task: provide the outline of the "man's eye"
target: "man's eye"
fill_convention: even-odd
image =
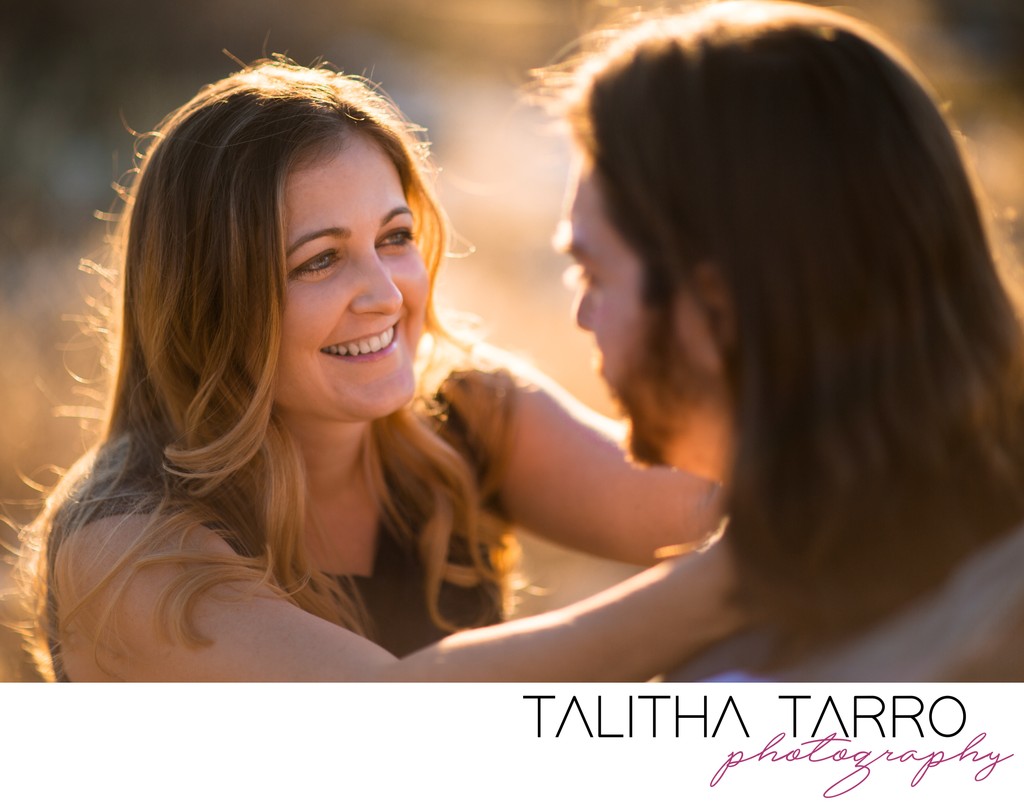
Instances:
[[[562,279],[564,286],[571,291],[577,291],[581,289],[588,289],[597,286],[597,279],[594,273],[580,262],[569,267],[563,272]]]
[[[562,274],[562,282],[564,287],[570,291],[574,291],[583,283],[584,273],[582,266],[578,264],[573,264],[565,269]]]

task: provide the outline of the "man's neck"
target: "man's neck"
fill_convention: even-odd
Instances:
[[[732,448],[731,431],[728,425],[709,419],[701,419],[698,425],[674,435],[662,449],[662,454],[665,464],[684,470],[725,485],[732,465]]]

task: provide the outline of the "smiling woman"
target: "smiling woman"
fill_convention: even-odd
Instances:
[[[340,144],[334,156],[293,172],[285,186],[284,213],[288,261],[288,291],[283,322],[276,403],[290,431],[297,435],[305,434],[302,425],[310,418],[324,417],[334,421],[360,423],[389,415],[410,400],[415,389],[414,361],[423,330],[429,283],[427,270],[412,238],[413,219],[395,166],[373,142],[358,136]],[[345,193],[344,189],[358,189],[361,193]]]
[[[205,88],[153,132],[126,202],[112,266],[122,285],[110,327],[112,383],[105,429],[97,445],[67,474],[24,537],[24,568],[38,614],[36,646],[41,665],[58,680],[617,679],[648,677],[736,625],[723,547],[657,566],[606,594],[556,613],[495,626],[507,613],[505,594],[515,553],[506,528],[514,522],[567,545],[633,563],[650,563],[658,546],[699,544],[719,521],[716,484],[683,472],[632,466],[615,440],[616,430],[528,368],[510,372],[487,349],[450,338],[434,310],[432,287],[446,247],[446,223],[431,191],[425,148],[390,103],[363,80],[268,59]]]

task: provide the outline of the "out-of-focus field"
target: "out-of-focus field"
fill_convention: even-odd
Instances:
[[[89,440],[78,415],[58,415],[71,407],[96,407],[98,385],[95,343],[81,335],[81,321],[97,282],[76,268],[80,257],[100,258],[105,225],[92,215],[113,205],[112,183],[129,168],[133,142],[125,126],[144,132],[197,89],[235,67],[222,49],[245,61],[278,51],[306,64],[321,56],[348,71],[377,79],[411,119],[427,127],[441,168],[440,193],[460,237],[453,251],[473,253],[448,260],[441,283],[442,303],[477,315],[488,339],[527,357],[590,405],[610,413],[608,400],[590,369],[590,342],[570,322],[571,297],[560,281],[566,261],[552,252],[549,241],[559,215],[569,154],[541,112],[520,100],[528,69],[558,59],[569,41],[609,14],[609,3],[580,0],[348,0],[296,0],[282,13],[268,0],[215,0],[196,8],[162,3],[157,10],[119,0],[89,4],[58,1],[0,10],[0,201],[0,498],[7,523],[0,525],[0,540],[13,550],[17,539],[14,526],[30,519],[41,497],[25,480],[52,485],[55,469],[69,466]],[[873,0],[843,6],[882,26],[919,61],[967,135],[984,185],[1001,212],[1016,208],[1024,196],[1024,14],[1016,0],[906,0],[897,4]],[[559,605],[623,577],[630,569],[560,550],[527,535],[522,614]],[[0,631],[0,681],[33,679],[10,632]]]

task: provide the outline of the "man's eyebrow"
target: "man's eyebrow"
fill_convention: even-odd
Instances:
[[[571,221],[568,219],[562,219],[556,226],[555,232],[552,236],[551,243],[554,250],[561,254],[572,255],[578,257],[585,251],[581,244],[576,240]]]
[[[306,243],[325,236],[332,236],[343,239],[351,237],[351,229],[343,227],[328,227],[302,235],[286,249],[286,256],[289,256]],[[382,217],[380,224],[383,226],[398,216],[405,214],[412,215],[411,210],[406,206],[397,206]]]

